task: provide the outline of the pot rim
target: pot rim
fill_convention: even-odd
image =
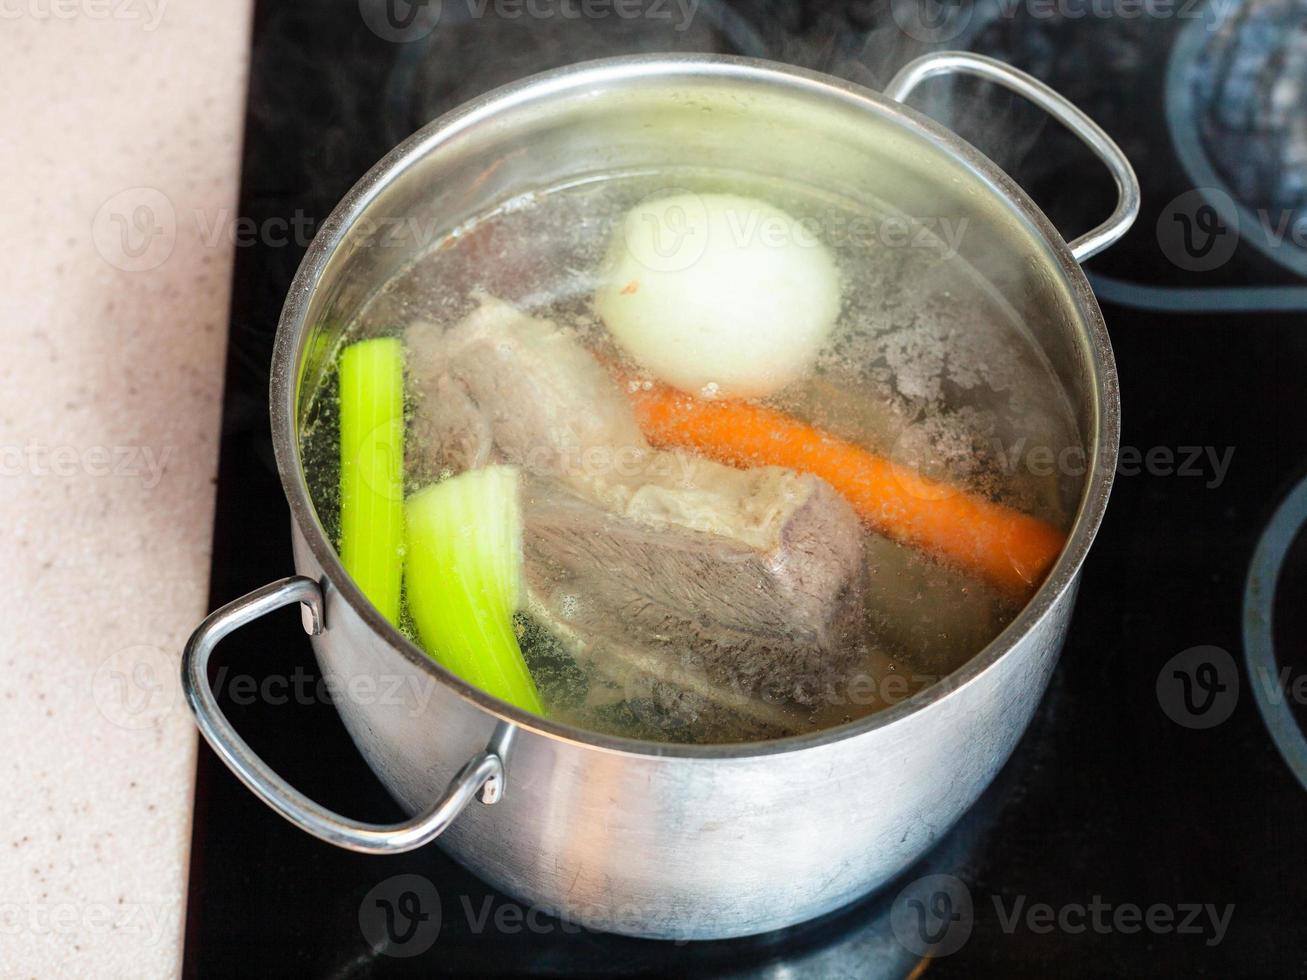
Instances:
[[[813,748],[865,735],[958,694],[982,675],[1051,614],[1055,604],[1073,585],[1102,520],[1116,467],[1119,437],[1119,397],[1114,357],[1100,309],[1084,273],[1062,236],[1018,184],[980,151],[948,129],[903,104],[864,87],[817,72],[765,60],[718,54],[647,54],[586,61],[529,76],[490,91],[438,117],[399,144],[370,169],[339,202],[312,241],[291,284],[276,333],[270,382],[270,416],[277,467],[293,519],[328,583],[348,602],[358,616],[401,656],[495,718],[549,739],[625,755],[712,760],[763,757]],[[967,165],[992,192],[1006,199],[1037,235],[1048,241],[1077,310],[1078,337],[1089,373],[1090,445],[1088,475],[1065,547],[1042,584],[1011,622],[965,664],[899,703],[832,728],[770,740],[727,744],[675,744],[603,734],[537,716],[474,688],[430,658],[377,611],[346,572],[318,517],[303,477],[296,418],[299,358],[308,330],[305,317],[310,298],[336,248],[379,193],[406,168],[458,134],[526,101],[611,84],[677,76],[693,79],[725,77],[798,89],[895,122]]]

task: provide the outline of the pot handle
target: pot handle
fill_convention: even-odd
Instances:
[[[1081,263],[1117,242],[1132,225],[1140,210],[1140,187],[1136,176],[1128,160],[1117,144],[1088,116],[1063,96],[1032,76],[993,58],[961,51],[945,51],[925,55],[910,62],[898,71],[885,88],[884,95],[902,103],[920,83],[935,76],[951,74],[966,74],[989,80],[1023,96],[1055,118],[1081,139],[1109,170],[1116,185],[1118,196],[1118,205],[1106,221],[1072,241],[1069,247],[1074,258]]]
[[[499,732],[497,741],[468,761],[451,781],[442,797],[427,810],[404,822],[386,825],[359,822],[332,812],[295,790],[263,762],[236,732],[221,711],[208,680],[207,665],[215,645],[234,630],[274,610],[297,602],[302,605],[305,631],[315,636],[324,630],[322,590],[316,580],[294,575],[263,586],[211,613],[193,632],[182,655],[181,678],[184,693],[202,735],[228,768],[266,804],[297,827],[328,843],[363,853],[390,854],[412,850],[433,841],[479,795],[482,803],[493,804],[503,796],[504,767],[501,754],[507,739]]]

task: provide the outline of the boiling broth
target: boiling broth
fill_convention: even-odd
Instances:
[[[374,293],[344,333],[342,343],[379,335],[403,336],[414,323],[453,327],[489,296],[553,323],[592,350],[615,357],[611,338],[592,307],[610,238],[629,209],[641,201],[675,192],[744,194],[770,202],[794,216],[833,253],[842,283],[843,303],[835,329],[808,375],[765,400],[767,404],[938,480],[1028,513],[1066,531],[1079,496],[1081,474],[1037,462],[1066,459],[1078,445],[1068,399],[1035,342],[1004,299],[954,252],[966,222],[913,220],[885,205],[854,204],[801,184],[688,170],[674,175],[628,174],[525,194],[449,233]],[[801,701],[773,692],[716,685],[701,672],[677,670],[676,636],[658,654],[596,665],[528,609],[516,616],[518,638],[549,715],[595,731],[664,741],[729,742],[773,737],[829,727],[880,710],[947,676],[982,649],[1015,616],[1020,603],[974,574],[864,528],[865,583],[858,629],[844,639],[857,646],[856,667]],[[310,405],[301,443],[309,490],[332,539],[339,535],[339,439],[335,373],[329,373]],[[406,492],[416,491],[433,476],[419,465],[406,472]],[[416,641],[411,619],[402,611],[401,627]]]

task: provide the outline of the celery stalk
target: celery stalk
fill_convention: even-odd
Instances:
[[[406,581],[408,605],[424,648],[437,662],[479,689],[537,714],[543,714],[540,699],[517,642],[512,617],[520,599],[522,569],[521,520],[518,471],[512,466],[494,466],[467,472],[427,487],[411,496],[406,505]]]
[[[341,559],[346,569],[368,599],[394,625],[399,621],[403,558],[404,352],[397,338],[377,338],[357,342],[344,349],[339,360],[341,479]]]

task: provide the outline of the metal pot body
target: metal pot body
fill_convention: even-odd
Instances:
[[[1042,696],[1066,632],[1075,589],[1066,589],[1046,616],[986,672],[964,686],[950,690],[892,724],[796,750],[702,758],[605,750],[587,742],[519,729],[506,756],[505,792],[494,806],[470,805],[440,838],[441,846],[480,877],[508,894],[572,923],[605,931],[663,939],[707,939],[763,932],[825,913],[888,881],[922,855],[969,808],[1008,758]],[[324,593],[327,629],[313,641],[323,673],[343,681],[364,676],[399,694],[380,708],[362,697],[336,699],[343,719],[370,766],[405,807],[417,813],[439,797],[461,766],[492,740],[497,719],[404,659],[362,619],[346,599],[328,586]],[[323,574],[297,531],[297,568],[311,578]]]
[[[1111,354],[1101,317],[1077,261],[1125,231],[1138,204],[1132,173],[1102,132],[1032,80],[972,55],[911,65],[891,86],[899,97],[933,73],[963,69],[1019,88],[1080,130],[1117,173],[1123,201],[1111,220],[1069,248],[1025,194],[974,148],[888,97],[794,68],[720,57],[645,57],[580,65],[502,89],[428,126],[384,159],[335,210],[306,257],[283,313],[272,376],[274,441],[292,515],[297,578],[276,583],[213,614],[191,640],[182,674],[202,731],[240,778],[282,815],[324,839],[362,851],[404,851],[434,838],[480,877],[524,901],[588,927],[645,937],[699,940],[758,933],[820,915],[886,882],[929,848],[970,806],[1006,760],[1038,705],[1066,634],[1080,567],[1105,506],[1117,445],[1117,395]],[[451,228],[515,194],[639,168],[674,173],[688,163],[801,179],[849,196],[873,195],[909,214],[964,214],[970,223],[961,257],[985,276],[1021,316],[1068,392],[1092,459],[1067,547],[1040,590],[1006,630],[962,669],[907,701],[860,721],[817,734],[742,746],[672,746],[600,736],[531,716],[469,687],[431,661],[379,616],[344,573],[308,497],[299,452],[299,432],[339,331],[376,287],[415,256],[412,247],[385,245],[401,215],[414,227]],[[278,780],[221,718],[203,671],[211,648],[225,633],[271,607],[301,601],[321,669],[351,695],[336,698],[343,720],[371,767],[414,819],[393,827],[371,827],[325,811]]]

